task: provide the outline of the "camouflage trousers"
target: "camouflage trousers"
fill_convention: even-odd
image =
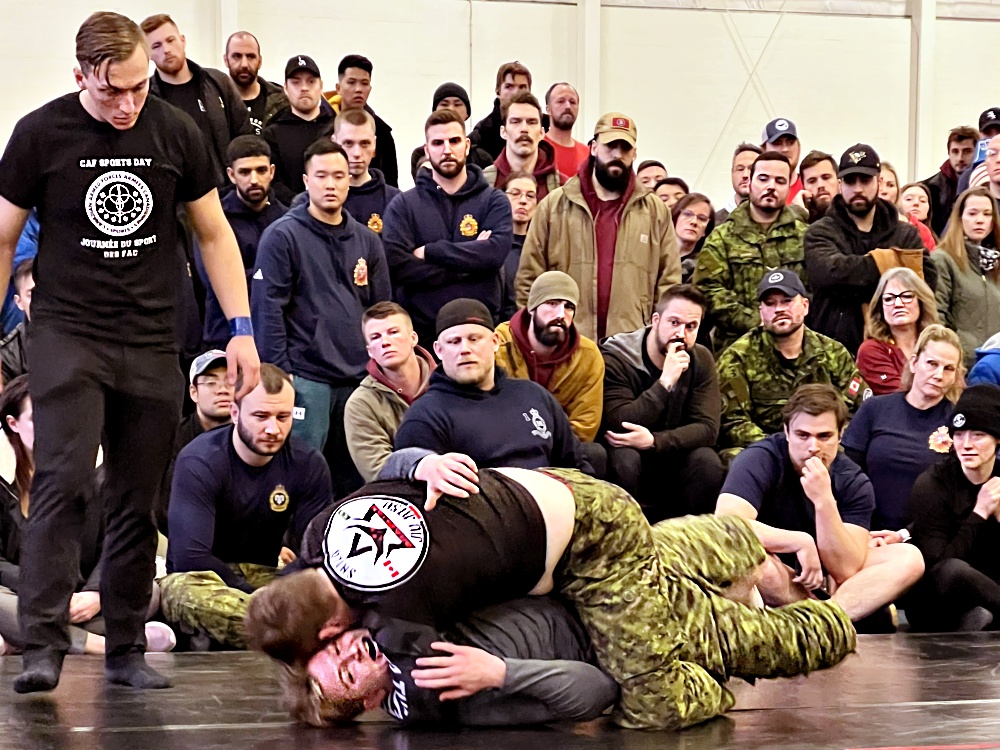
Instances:
[[[555,574],[557,590],[574,605],[590,635],[602,668],[620,684],[621,694],[614,713],[615,722],[627,728],[683,728],[712,718],[731,708],[735,699],[723,684],[731,675],[742,678],[792,676],[835,665],[856,648],[856,633],[843,608],[831,601],[809,600],[774,609],[757,609],[725,598],[727,592],[746,583],[766,556],[748,521],[733,517],[689,516],[649,526],[637,502],[621,489],[573,470],[545,470],[571,487],[576,501],[575,535]]]
[[[247,649],[243,620],[252,595],[227,586],[217,573],[208,571],[169,574],[159,581],[161,593],[161,606],[166,622],[179,627],[181,632],[192,634],[202,630],[220,644],[237,649]],[[258,589],[273,581],[277,574],[277,568],[247,563],[242,563],[229,566],[243,575],[250,585]]]

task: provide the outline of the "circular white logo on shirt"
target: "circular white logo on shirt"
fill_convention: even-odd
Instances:
[[[137,230],[149,216],[153,207],[153,197],[151,191],[144,181],[133,173],[122,171],[111,171],[101,175],[90,185],[85,198],[85,207],[88,217],[97,229],[109,236],[120,237],[131,234]]]
[[[961,428],[966,423],[966,419],[964,414],[959,413],[954,416],[952,423],[954,428]]]
[[[770,275],[768,279],[768,283],[776,283],[782,281],[784,277],[782,273],[777,272]]]
[[[356,497],[335,509],[327,525],[323,545],[324,565],[328,573],[343,584],[357,590],[376,591],[391,589],[409,580],[422,566],[429,547],[428,527],[422,513],[414,504],[397,497],[381,495]]]

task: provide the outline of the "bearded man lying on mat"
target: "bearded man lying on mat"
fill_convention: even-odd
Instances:
[[[705,721],[731,708],[735,698],[723,684],[732,676],[745,678],[791,676],[835,665],[856,647],[855,630],[842,608],[832,601],[806,600],[771,610],[748,605],[765,553],[749,523],[740,518],[704,516],[673,519],[651,528],[637,503],[620,488],[569,469],[477,469],[467,457],[411,449],[394,455],[383,471],[385,479],[370,484],[316,517],[305,532],[298,570],[257,593],[251,602],[246,622],[249,643],[294,668],[315,703],[315,713],[339,720],[360,712],[382,686],[366,682],[346,691],[341,677],[351,658],[349,628],[365,618],[376,618],[370,635],[392,663],[401,621],[445,631],[477,609],[527,595],[557,594],[574,607],[591,638],[600,666],[621,686],[613,720],[627,728],[682,728]],[[452,670],[440,665],[442,679],[424,687],[447,688]],[[285,618],[289,607],[312,617]]]

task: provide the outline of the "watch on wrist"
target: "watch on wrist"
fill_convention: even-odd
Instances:
[[[250,317],[236,317],[229,320],[230,334],[232,337],[245,335],[253,337],[253,329],[251,319]]]

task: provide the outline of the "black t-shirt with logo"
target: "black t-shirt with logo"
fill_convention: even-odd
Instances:
[[[57,98],[22,118],[14,129],[0,163],[0,195],[21,208],[37,207],[41,226],[32,309],[32,323],[100,341],[138,346],[174,346],[175,303],[183,266],[177,247],[176,203],[199,200],[216,186],[211,166],[199,129],[188,115],[159,99],[149,96],[134,127],[120,131],[88,114],[76,93]]]
[[[425,484],[417,482],[381,481],[371,483],[314,519],[303,538],[299,565],[324,568],[346,601],[356,608],[433,627],[446,628],[476,609],[527,595],[540,580],[545,570],[546,530],[544,519],[534,499],[518,484],[500,473],[484,470],[479,473],[480,492],[467,499],[442,497],[433,511],[424,512]]]
[[[174,470],[168,513],[170,536],[167,565],[169,573],[212,569],[230,586],[241,587],[227,563],[248,563],[275,566],[287,531],[291,530],[295,540],[301,539],[310,521],[332,503],[332,486],[328,466],[318,451],[292,436],[264,467],[249,466],[240,458],[233,445],[233,426],[203,433],[188,444],[178,455]]]
[[[251,125],[254,129],[254,134],[260,136],[263,129],[266,110],[267,91],[262,84],[258,96],[250,100],[243,100],[248,110]]]

